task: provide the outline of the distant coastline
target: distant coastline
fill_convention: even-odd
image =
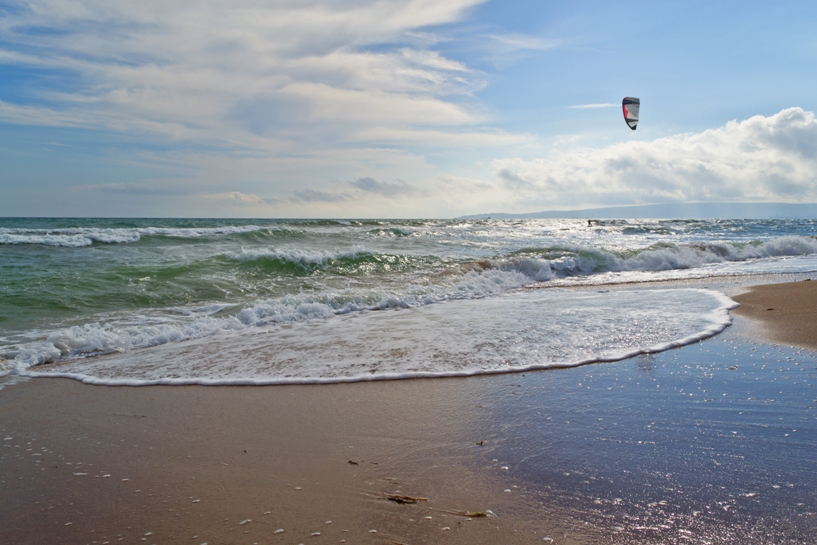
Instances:
[[[595,208],[575,210],[556,210],[527,213],[514,213],[498,212],[459,216],[457,219],[607,219],[644,219],[648,218],[663,219],[763,219],[817,218],[817,203],[795,204],[785,203],[680,203],[678,204],[658,204]]]

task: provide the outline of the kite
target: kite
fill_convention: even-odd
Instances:
[[[622,102],[622,108],[625,121],[631,130],[635,130],[639,119],[640,99],[632,97],[625,97]]]

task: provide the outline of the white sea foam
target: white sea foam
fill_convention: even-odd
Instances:
[[[528,281],[534,281],[538,282],[550,280],[554,277],[554,263],[548,260],[532,257],[522,257],[512,259],[499,261],[498,266],[501,270],[511,272],[523,274],[526,279],[520,279],[520,283]]]
[[[354,259],[364,255],[372,255],[362,246],[356,246],[348,250],[337,251],[319,250],[311,250],[296,248],[283,248],[279,249],[269,248],[242,248],[240,252],[229,252],[224,256],[240,261],[255,261],[261,259],[273,259],[287,262],[309,264],[322,264],[332,260],[345,259]]]
[[[179,314],[184,316],[207,315],[211,315],[236,306],[233,304],[212,304],[208,305],[190,308],[178,307],[172,307],[166,310],[170,312]]]
[[[127,243],[139,240],[139,235],[133,233],[120,236],[110,233],[89,232],[81,233],[72,233],[48,232],[42,233],[37,232],[33,233],[0,233],[0,244],[32,244],[62,247],[83,247],[92,245],[94,242],[115,243]]]
[[[205,227],[193,228],[164,228],[156,227],[140,228],[136,230],[142,235],[165,236],[169,237],[192,238],[219,235],[228,235],[241,233],[254,232],[266,229],[271,230],[279,229],[277,227],[253,225],[241,225],[239,226]]]
[[[188,308],[173,307],[166,310],[168,315],[108,317],[98,321],[59,329],[47,334],[45,339],[7,347],[0,356],[12,361],[12,366],[22,372],[33,366],[67,360],[107,354],[212,336],[227,331],[328,318],[332,316],[364,311],[415,307],[455,300],[476,299],[497,295],[530,284],[533,280],[523,272],[512,267],[507,270],[490,269],[483,271],[471,270],[446,285],[408,285],[402,294],[379,289],[362,291],[344,290],[316,294],[304,293],[287,295],[281,298],[257,301],[228,316],[213,316],[235,305],[217,304]]]
[[[272,228],[252,225],[205,228],[166,228],[156,227],[134,228],[68,228],[46,229],[0,228],[0,244],[18,245],[23,244],[31,244],[64,247],[81,247],[90,246],[95,242],[108,244],[125,243],[133,243],[139,241],[142,236],[160,236],[182,238],[198,238],[207,236],[224,235],[257,231]]]
[[[73,377],[94,384],[127,385],[164,384],[263,384],[336,382],[415,377],[458,376],[571,366],[615,360],[684,345],[718,333],[731,322],[727,310],[735,306],[731,300],[716,292],[692,289],[584,291],[550,289],[519,292],[478,300],[464,300],[403,310],[358,313],[293,323],[289,326],[225,332],[205,339],[197,339],[103,357],[82,359],[23,371],[25,375]]]
[[[708,265],[724,263],[732,263],[779,257],[817,255],[817,238],[791,235],[756,244],[735,245],[728,243],[689,244],[683,245],[667,244],[638,251],[626,257],[607,250],[580,246],[567,247],[563,252],[568,255],[554,260],[531,256],[522,258],[498,259],[490,261],[491,266],[505,270],[515,270],[521,272],[534,281],[539,281],[612,272],[653,272],[695,269]]]

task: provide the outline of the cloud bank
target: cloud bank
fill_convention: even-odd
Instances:
[[[222,191],[202,192],[196,179],[177,184],[164,179],[145,184],[105,184],[83,187],[87,190],[134,195],[188,195],[187,202],[201,202],[203,213],[243,216],[320,217],[447,217],[487,212],[528,212],[601,206],[687,202],[817,202],[817,122],[813,113],[796,107],[768,116],[756,116],[706,131],[643,141],[636,140],[598,148],[580,148],[553,152],[539,159],[504,158],[494,160],[485,166],[484,176],[468,177],[440,169],[410,183],[401,178],[363,177],[333,181],[323,188],[289,187],[276,192]]]
[[[694,134],[685,134],[648,141],[633,141],[596,149],[580,149],[553,153],[547,158],[528,160],[513,158],[495,160],[492,164],[497,179],[507,192],[516,195],[517,204],[534,202],[535,206],[570,207],[594,205],[690,202],[817,202],[817,122],[813,113],[794,106],[769,117],[758,115],[742,121],[732,121],[721,127]]]

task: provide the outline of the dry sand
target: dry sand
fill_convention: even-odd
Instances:
[[[754,286],[747,292],[731,298],[741,304],[733,313],[739,316],[744,316],[755,322],[753,333],[760,339],[770,342],[813,349],[817,349],[817,281],[802,281],[789,283]]]
[[[490,464],[491,441],[481,436],[482,400],[490,396],[496,376],[312,386],[233,387],[97,387],[63,379],[37,379],[0,390],[0,543],[148,543],[235,544],[406,543],[542,543],[545,536],[558,536],[557,543],[587,542],[570,522],[543,511],[516,492],[500,464]],[[734,298],[742,304],[735,313],[753,319],[770,340],[817,348],[813,312],[817,305],[817,281],[760,287]],[[399,504],[388,499],[389,494],[428,498],[415,504]],[[496,517],[467,517],[465,513],[490,510]]]

